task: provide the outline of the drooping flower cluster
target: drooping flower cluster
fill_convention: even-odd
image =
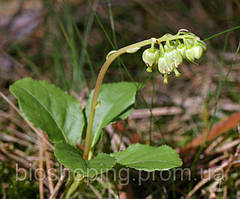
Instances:
[[[178,66],[182,63],[184,59],[193,62],[197,59],[199,59],[202,55],[207,49],[205,42],[195,35],[185,30],[180,30],[176,35],[166,34],[160,39],[162,40],[152,39],[152,43],[150,48],[144,51],[142,57],[143,60],[147,66],[147,72],[152,72],[152,68],[153,69],[157,68],[164,76],[164,83],[168,83],[168,74],[174,72],[177,77],[181,75],[178,70],[177,71]]]

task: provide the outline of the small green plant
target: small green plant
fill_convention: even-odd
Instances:
[[[84,183],[86,178],[95,176],[108,171],[117,164],[139,170],[152,171],[169,169],[181,166],[182,162],[176,151],[166,145],[156,147],[140,144],[134,144],[130,146],[124,151],[109,154],[101,153],[94,155],[94,149],[100,138],[102,133],[102,129],[110,123],[126,118],[132,112],[137,90],[141,88],[141,84],[133,82],[124,82],[108,84],[102,84],[106,72],[112,62],[120,55],[126,53],[133,53],[145,46],[150,45],[152,46],[143,52],[142,58],[147,66],[147,72],[152,72],[153,69],[157,69],[164,75],[164,83],[168,83],[167,76],[173,71],[177,77],[181,74],[176,70],[185,58],[193,63],[195,59],[199,59],[206,50],[206,44],[195,35],[184,30],[180,30],[176,35],[167,34],[158,39],[153,38],[148,40],[142,41],[109,53],[99,73],[96,83],[95,89],[91,92],[86,107],[82,110],[79,102],[68,94],[55,86],[44,81],[34,80],[30,78],[21,79],[11,85],[10,90],[18,100],[20,108],[25,117],[37,127],[43,130],[48,136],[51,142],[54,143],[54,153],[59,162],[74,172],[78,173],[65,196],[67,199],[77,189],[79,185]],[[84,152],[76,146],[80,139],[84,145]],[[84,132],[85,126],[87,126],[86,132]]]

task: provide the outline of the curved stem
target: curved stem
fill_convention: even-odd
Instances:
[[[97,100],[104,77],[111,63],[119,56],[127,52],[131,52],[131,49],[140,48],[144,46],[149,45],[153,42],[153,39],[148,39],[122,48],[116,51],[114,54],[110,55],[103,65],[98,75],[91,104],[89,119],[87,129],[86,136],[86,140],[83,157],[85,160],[90,159],[88,156],[90,148],[91,143],[92,129],[94,118],[96,103],[97,105]],[[188,37],[190,38],[194,36],[188,35],[177,35],[170,37],[169,37],[165,35],[158,39],[157,40],[159,43],[165,41],[178,39],[182,39]]]
[[[96,81],[96,85],[94,91],[93,97],[91,103],[90,114],[87,129],[86,137],[86,141],[85,145],[83,158],[86,160],[88,159],[88,155],[90,147],[91,142],[92,128],[94,118],[96,103],[97,105],[97,98],[99,94],[103,79],[111,63],[119,56],[127,52],[127,50],[144,46],[150,44],[152,40],[151,39],[136,43],[120,49],[113,54],[106,60],[101,69],[99,73]]]

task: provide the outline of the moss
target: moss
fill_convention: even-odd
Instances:
[[[32,181],[32,182],[27,179],[23,181],[16,181],[16,171],[5,164],[4,163],[0,163],[0,198],[3,198],[4,194],[6,194],[6,198],[11,199],[27,199],[31,198],[32,199],[39,198],[38,185],[38,184]]]

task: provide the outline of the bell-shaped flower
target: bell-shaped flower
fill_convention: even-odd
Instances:
[[[176,48],[176,46],[170,46],[166,44],[164,47],[165,47],[165,53],[164,55],[165,59],[169,66],[170,72],[174,70],[174,68],[176,68],[182,63],[183,59],[182,55],[181,54]]]
[[[148,48],[150,49],[147,49],[143,52],[142,57],[142,58],[144,62],[147,66],[152,68],[153,67],[157,65],[157,61],[159,57],[159,49],[153,48]]]
[[[160,58],[158,60],[158,69],[160,73],[165,74],[169,74],[172,70],[172,69],[167,62],[165,58],[165,56],[160,56]]]
[[[198,59],[202,56],[203,52],[203,48],[198,44],[194,45],[191,49],[192,49],[193,57],[196,59]]]
[[[200,40],[196,40],[194,44],[195,45],[188,45],[186,51],[186,57],[189,61],[193,62],[196,58],[197,59],[201,58],[202,55],[207,48],[205,42],[204,42]]]

